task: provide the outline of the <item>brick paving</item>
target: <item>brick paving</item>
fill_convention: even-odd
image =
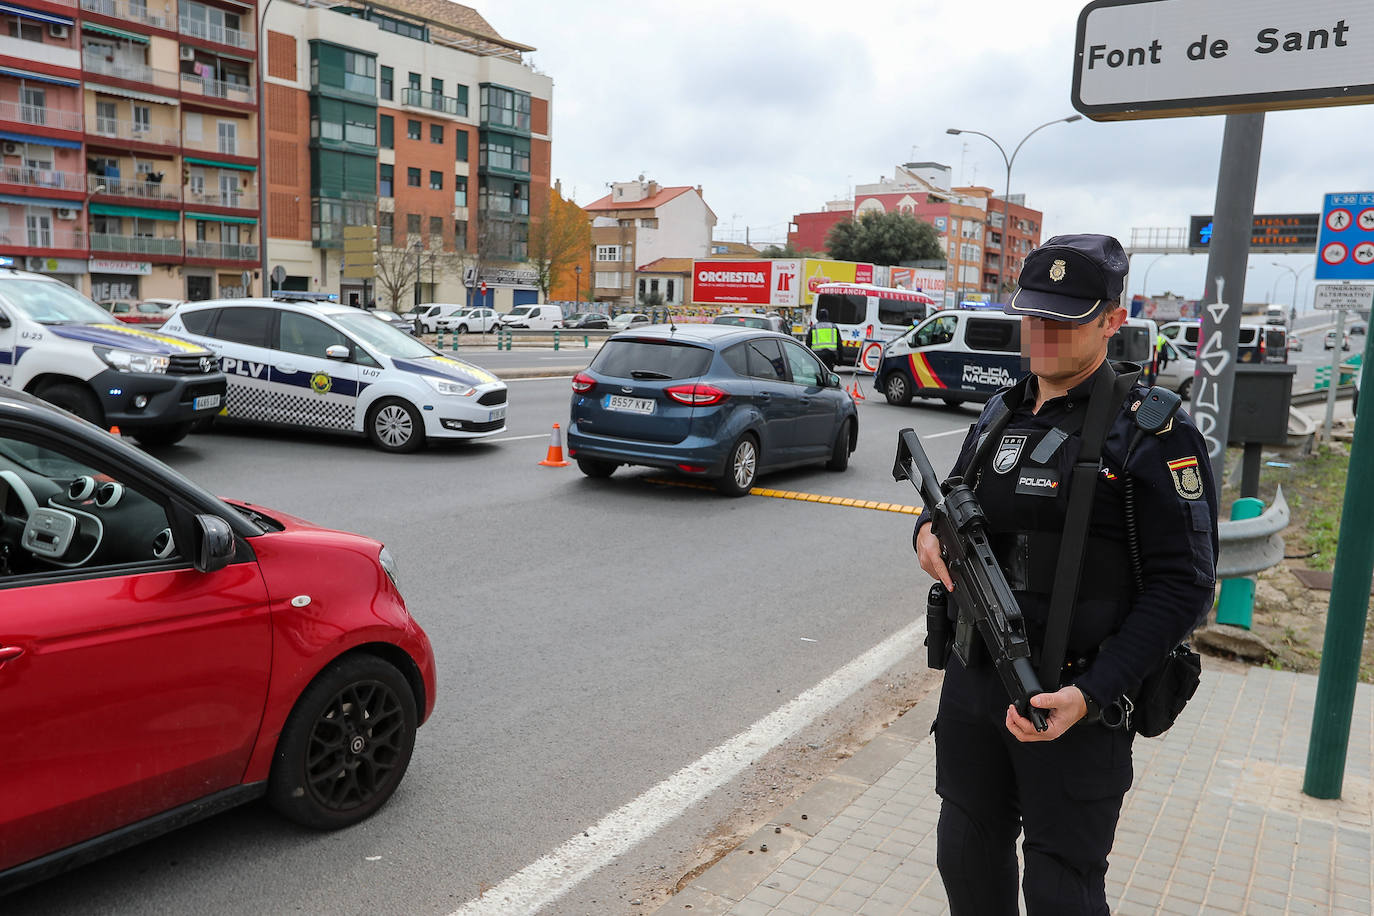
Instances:
[[[1127,795],[1106,880],[1111,911],[1120,915],[1241,913],[1257,916],[1309,914],[1367,916],[1374,911],[1374,705],[1369,685],[1358,686],[1341,800],[1317,800],[1301,793],[1317,677],[1255,667],[1239,672],[1206,669],[1200,689],[1177,725],[1161,738],[1135,741],[1135,784]],[[934,860],[939,799],[934,792],[934,743],[927,732],[936,707],[931,696],[756,834],[659,909],[662,914],[753,916],[879,916],[949,912]]]

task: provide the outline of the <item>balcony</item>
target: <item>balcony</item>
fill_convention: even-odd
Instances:
[[[185,194],[186,204],[216,207],[223,207],[245,209],[255,209],[259,206],[256,194],[252,192],[232,192],[208,190],[198,191],[190,190]]]
[[[164,15],[158,15],[149,11],[145,0],[81,0],[79,7],[83,10],[108,16],[114,18],[144,24],[158,29],[173,30],[171,17]]]
[[[117,79],[131,81],[173,90],[178,87],[178,73],[154,68],[140,62],[129,60],[111,59],[101,53],[83,53],[82,63],[86,73]]]
[[[7,165],[0,169],[0,181],[7,183],[52,190],[84,191],[84,174],[14,165]]]
[[[86,179],[87,183],[87,190],[93,194],[97,193],[114,196],[156,201],[179,201],[181,197],[179,186],[158,181],[139,181],[89,174]]]
[[[222,260],[247,261],[255,262],[259,260],[259,247],[255,244],[248,244],[202,241],[192,241],[186,243],[186,257],[191,258],[198,258]]]
[[[404,88],[402,92],[402,104],[464,117],[468,116],[468,105],[457,98],[444,96],[427,91],[410,88]]]
[[[85,250],[85,236],[82,230],[73,225],[63,226],[60,221],[48,228],[25,229],[18,226],[5,230],[0,230],[0,244],[10,249],[52,249]]]
[[[70,131],[82,131],[82,115],[80,111],[69,111],[43,106],[38,106],[12,101],[0,101],[0,120],[23,123],[31,126]]]
[[[248,50],[254,49],[255,45],[253,33],[210,24],[183,16],[179,18],[180,33],[191,37]]]
[[[249,104],[256,103],[256,94],[253,85],[204,78],[193,74],[180,74],[180,87],[183,92],[213,98]]]
[[[88,134],[101,137],[170,146],[180,145],[180,131],[176,128],[151,125],[138,122],[107,118],[97,117],[93,129],[88,129]]]
[[[95,233],[91,235],[90,251],[126,254],[172,256],[181,256],[183,252],[182,241],[177,238],[163,238]]]

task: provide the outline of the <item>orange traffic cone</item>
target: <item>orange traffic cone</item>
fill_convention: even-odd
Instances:
[[[116,425],[112,425],[109,430],[110,434],[117,436],[121,435],[120,428]]]
[[[569,463],[563,458],[563,452],[561,430],[559,424],[555,423],[552,428],[546,460],[539,462],[539,466],[558,467],[566,467]]]
[[[866,400],[866,396],[862,392],[861,388],[859,384],[859,379],[857,373],[856,373],[849,392],[852,398],[857,401],[860,400]]]

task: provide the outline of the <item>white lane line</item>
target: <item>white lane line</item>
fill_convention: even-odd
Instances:
[[[547,438],[549,434],[547,433],[509,437],[494,438],[478,441],[493,442],[506,442],[517,441],[540,438]]]
[[[561,898],[588,877],[647,838],[748,767],[753,762],[880,675],[920,645],[926,628],[923,616],[783,706],[563,844],[453,912],[450,916],[505,916],[534,913]]]
[[[928,434],[920,436],[921,439],[929,439],[940,438],[958,434],[966,434],[968,428],[964,427],[932,434]]]

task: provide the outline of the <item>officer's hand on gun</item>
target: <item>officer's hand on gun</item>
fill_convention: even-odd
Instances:
[[[926,573],[941,582],[951,593],[955,586],[941,554],[940,542],[933,532],[931,523],[927,522],[921,526],[916,538],[915,547],[919,564]]]
[[[1020,742],[1050,741],[1059,737],[1087,714],[1086,700],[1081,690],[1077,686],[1069,685],[1053,693],[1040,693],[1030,698],[1031,705],[1047,711],[1048,729],[1043,732],[1037,731],[1030,720],[1018,714],[1013,703],[1007,707],[1006,728]]]

